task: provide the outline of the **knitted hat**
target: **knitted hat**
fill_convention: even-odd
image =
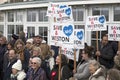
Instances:
[[[33,39],[27,39],[26,43],[27,42],[32,44],[33,43]]]
[[[12,34],[12,38],[16,40],[20,37],[15,34]]]
[[[17,60],[17,62],[12,65],[12,68],[19,70],[22,70],[22,65],[21,60]]]

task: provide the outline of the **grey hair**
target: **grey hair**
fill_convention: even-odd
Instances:
[[[89,64],[92,64],[96,69],[96,70],[100,67],[100,63],[98,61],[94,60],[90,60]]]
[[[39,66],[41,65],[42,61],[39,57],[35,57],[31,60],[36,60]]]

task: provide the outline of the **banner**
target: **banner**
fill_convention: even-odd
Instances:
[[[106,20],[104,15],[100,15],[102,16],[88,16],[86,20],[86,24],[85,29],[87,31],[98,31],[107,30],[106,24]]]

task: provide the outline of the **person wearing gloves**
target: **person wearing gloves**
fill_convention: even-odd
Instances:
[[[12,69],[11,80],[24,80],[26,76],[26,74],[23,70],[22,72],[22,65],[21,60],[17,60],[17,62],[13,64]]]

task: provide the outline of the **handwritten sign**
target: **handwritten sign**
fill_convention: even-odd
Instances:
[[[108,40],[116,41],[120,41],[120,24],[112,24],[108,26]]]
[[[54,3],[50,3],[48,7],[47,14],[47,16],[52,17],[54,17],[54,23],[61,23],[71,21],[73,21],[72,8],[70,6],[62,4]]]
[[[86,31],[98,31],[107,30],[106,25],[106,20],[104,15],[100,15],[102,16],[88,16],[86,20],[86,26],[85,27]]]
[[[62,46],[60,45],[64,46],[71,47],[69,48],[73,47],[73,42],[74,38],[73,40],[74,36],[73,34],[74,26],[73,24],[60,24],[62,25],[57,24],[53,24],[51,27],[50,36],[50,44],[53,45]]]
[[[76,49],[83,49],[84,47],[84,38],[85,34],[84,36],[84,30],[82,29],[74,29],[74,45]]]
[[[74,49],[72,48],[64,48],[63,46],[62,51],[63,55],[64,54],[70,59],[74,60]],[[78,61],[79,57],[79,49],[77,49],[76,52],[76,61]]]

